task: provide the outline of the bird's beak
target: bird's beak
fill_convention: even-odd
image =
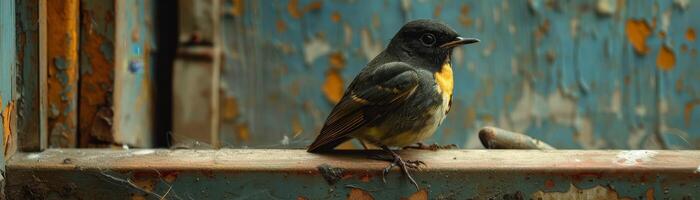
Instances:
[[[475,38],[470,38],[456,37],[454,41],[448,42],[440,46],[442,48],[451,48],[462,45],[480,42],[480,40]]]

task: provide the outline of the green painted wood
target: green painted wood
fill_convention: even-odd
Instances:
[[[3,151],[0,154],[0,172],[5,173],[5,149],[7,142],[5,135],[9,135],[17,132],[11,129],[9,129],[11,133],[6,132],[9,128],[13,128],[13,124],[7,124],[7,122],[12,123],[12,121],[5,118],[11,117],[6,114],[14,114],[5,111],[8,110],[8,105],[11,109],[15,101],[14,95],[15,77],[16,76],[15,67],[16,60],[15,49],[15,1],[2,1],[0,4],[0,27],[0,114],[0,143],[0,147]],[[0,178],[0,182],[4,182],[4,177]]]

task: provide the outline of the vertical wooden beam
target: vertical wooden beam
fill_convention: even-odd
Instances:
[[[115,142],[140,147],[152,147],[152,127],[153,123],[152,114],[152,79],[151,50],[153,41],[152,32],[152,0],[118,0],[116,4],[116,10],[115,57],[114,124],[113,128]]]
[[[114,138],[112,133],[113,111],[113,101],[112,97],[114,82],[114,63],[115,53],[114,49],[115,29],[115,2],[111,0],[105,1],[100,1],[82,0],[81,3],[80,62],[79,121],[80,147],[92,147],[109,145],[114,143]]]
[[[78,38],[79,0],[52,0],[47,2],[47,53],[46,58],[48,69],[48,100],[49,110],[48,110],[49,147],[72,148],[76,147],[77,133],[77,105],[78,77]]]
[[[180,32],[180,44],[174,64],[173,101],[173,142],[177,145],[191,146],[197,143],[206,143],[216,147],[220,145],[218,133],[219,125],[219,118],[220,60],[219,23],[219,0],[213,0],[203,1],[179,0],[180,18],[179,22]]]
[[[14,117],[14,105],[15,77],[15,64],[16,60],[15,49],[15,1],[0,1],[0,26],[0,146],[3,151],[0,155],[0,172],[5,173],[5,158],[9,158],[12,152],[6,147],[10,147],[10,142],[12,137],[17,131],[13,129]],[[4,177],[0,176],[0,186],[4,186]],[[4,192],[4,188],[0,188],[0,192]],[[5,193],[0,193],[1,196]]]
[[[41,12],[42,8],[45,11],[46,0],[16,0],[15,22],[16,26],[16,74],[15,89],[17,94],[17,125],[16,138],[18,149],[22,151],[42,151],[47,145],[45,124],[47,123],[40,113],[45,108],[45,104],[46,95],[42,95],[42,83],[41,79],[46,77],[46,73],[40,76],[45,70],[45,63],[40,62],[46,57],[41,55],[45,50],[45,40],[41,40],[41,31],[45,31],[45,12]]]

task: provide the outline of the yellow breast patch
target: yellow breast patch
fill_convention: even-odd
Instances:
[[[439,71],[434,74],[438,85],[440,90],[441,91],[443,96],[447,96],[447,98],[448,102],[450,97],[451,98],[453,91],[454,83],[453,76],[453,72],[449,60],[447,60],[442,66],[440,71]]]

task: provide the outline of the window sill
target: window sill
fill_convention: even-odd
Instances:
[[[402,151],[403,159],[422,160],[428,165],[420,171],[412,171],[413,176],[422,188],[419,192],[395,169],[386,178],[386,184],[382,182],[382,171],[389,163],[366,159],[367,152],[353,151],[323,155],[309,154],[302,150],[257,150],[235,149],[211,150],[150,150],[53,149],[38,153],[17,153],[7,163],[6,196],[10,199],[24,199],[36,197],[43,199],[74,197],[81,199],[123,199],[127,197],[153,199],[227,199],[235,198],[268,199],[274,198],[289,199],[299,198],[304,199],[363,197],[382,199],[402,197],[458,198],[527,198],[612,197],[649,197],[679,199],[700,195],[700,151],[644,151],[554,150],[550,151],[530,150],[480,150]],[[320,169],[338,173],[321,173]]]

